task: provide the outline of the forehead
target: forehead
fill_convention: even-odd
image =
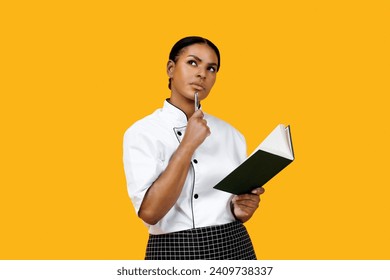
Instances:
[[[211,63],[218,64],[218,58],[215,52],[211,47],[206,44],[193,44],[182,49],[182,51],[179,56],[179,60],[181,58],[185,58],[191,56],[195,56],[199,58],[203,61],[207,63]]]

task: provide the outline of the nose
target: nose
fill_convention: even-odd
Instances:
[[[205,79],[206,77],[206,73],[205,69],[204,69],[201,67],[198,68],[197,77],[198,77],[202,79]]]

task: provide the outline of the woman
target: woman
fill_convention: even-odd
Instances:
[[[187,37],[178,41],[171,50],[167,67],[171,95],[162,108],[132,125],[126,132],[124,138],[124,164],[129,195],[138,214],[148,228],[150,234],[145,259],[257,259],[249,236],[243,224],[250,218],[258,207],[263,188],[256,189],[250,194],[236,196],[214,189],[213,186],[226,176],[246,158],[246,146],[244,137],[235,129],[225,122],[203,112],[200,105],[197,109],[194,105],[195,91],[201,101],[207,97],[215,82],[217,73],[220,67],[220,54],[218,48],[209,40],[199,37]]]

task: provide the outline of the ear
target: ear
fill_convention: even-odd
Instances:
[[[167,73],[169,78],[172,78],[173,77],[173,73],[175,66],[175,62],[171,60],[169,60],[167,64]]]

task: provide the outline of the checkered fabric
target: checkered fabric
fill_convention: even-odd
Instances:
[[[237,221],[229,224],[199,228],[159,235],[150,235],[146,251],[145,260],[235,260],[255,260],[256,258],[253,246],[248,233],[244,225]]]

